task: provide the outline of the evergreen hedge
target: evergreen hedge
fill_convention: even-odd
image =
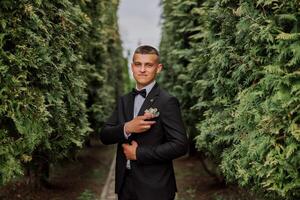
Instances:
[[[190,102],[193,106],[184,108],[191,125],[197,127],[196,140],[198,149],[204,152],[219,164],[219,168],[228,182],[233,182],[265,193],[268,199],[298,199],[300,195],[300,77],[299,69],[300,61],[300,3],[295,0],[288,1],[264,0],[251,1],[247,0],[208,0],[204,1],[186,0],[169,1],[165,0],[163,4],[164,8],[164,18],[163,37],[161,43],[161,51],[170,53],[164,63],[170,68],[171,73],[163,77],[165,82],[172,80],[174,94],[178,89],[186,92],[177,92],[184,102]],[[196,121],[189,113],[198,112]]]
[[[122,55],[122,51],[115,14],[117,10],[118,1],[98,0],[82,1],[70,0],[32,1],[24,0],[20,1],[0,0],[0,7],[0,158],[0,184],[4,184],[16,177],[26,173],[34,181],[47,178],[50,164],[72,155],[76,149],[80,148],[86,138],[97,125],[91,127],[90,122],[95,124],[100,123],[105,119],[107,107],[115,100],[117,94],[122,91],[121,87],[115,89],[114,85],[122,83],[122,77],[126,76],[126,67],[125,60]]]

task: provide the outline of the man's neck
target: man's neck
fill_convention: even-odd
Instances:
[[[152,82],[146,85],[140,85],[136,84],[136,88],[137,90],[141,90],[151,85],[151,89],[155,84],[156,82],[154,79]]]
[[[136,89],[139,90],[146,89],[146,94],[148,95],[156,83],[156,82],[154,79],[152,82],[145,86],[143,86],[139,88],[137,84],[136,87]]]

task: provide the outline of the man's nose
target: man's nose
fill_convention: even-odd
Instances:
[[[144,72],[146,70],[145,65],[142,65],[140,69],[141,72]]]

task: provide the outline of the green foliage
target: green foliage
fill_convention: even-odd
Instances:
[[[81,193],[81,195],[76,199],[81,200],[94,200],[96,198],[94,193],[87,189],[85,191]]]
[[[176,1],[164,0],[162,3],[164,7],[163,19],[164,23],[160,47],[161,60],[164,65],[164,69],[160,77],[159,81],[164,83],[162,84],[169,89],[169,91],[179,98],[183,111],[183,118],[187,124],[188,132],[192,139],[195,135],[196,131],[193,125],[197,120],[201,114],[194,110],[189,109],[196,100],[195,96],[191,93],[194,83],[189,76],[190,70],[188,66],[191,57],[194,52],[190,48],[189,37],[191,37],[196,30],[194,28],[195,23],[194,18],[195,17],[194,8],[198,5],[197,1],[182,1],[178,0]]]
[[[300,57],[300,28],[300,4],[296,1],[285,1],[263,0],[257,1],[239,0],[226,0],[187,1],[179,0],[171,2],[166,0],[163,4],[164,8],[164,22],[161,46],[165,63],[168,67],[165,74],[162,78],[164,82],[171,82],[169,86],[182,101],[185,117],[191,130],[197,126],[196,139],[198,149],[215,160],[227,181],[236,182],[243,186],[264,192],[270,199],[299,199],[300,179],[299,175],[300,159],[300,143],[299,139],[300,127],[300,89],[299,85],[300,75],[299,71]]]
[[[0,4],[0,184],[5,183],[17,176],[24,174],[24,167],[37,173],[41,165],[48,164],[70,156],[77,149],[81,147],[85,139],[92,131],[89,121],[96,117],[96,122],[102,122],[107,114],[107,105],[111,103],[122,90],[120,85],[125,72],[125,66],[116,21],[116,12],[119,1],[78,1],[74,0],[52,1],[16,1],[2,0]]]
[[[102,126],[104,121],[109,115],[116,99],[116,97],[121,95],[127,87],[127,80],[129,76],[128,73],[126,60],[122,54],[122,49],[117,22],[117,12],[119,1],[106,1],[93,0],[91,1],[86,1],[84,8],[92,23],[91,29],[89,31],[89,36],[85,43],[87,53],[85,57],[86,62],[94,66],[87,79],[88,85],[87,89],[88,95],[89,119],[92,125],[92,128],[97,132],[99,132]]]

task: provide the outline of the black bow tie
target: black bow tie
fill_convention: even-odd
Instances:
[[[146,98],[146,93],[147,95],[146,89],[140,90],[136,90],[138,89],[133,88],[132,92],[134,96],[138,95],[138,94],[145,98]]]

